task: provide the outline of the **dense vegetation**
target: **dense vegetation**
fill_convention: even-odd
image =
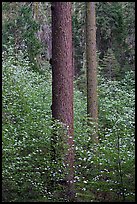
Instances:
[[[97,4],[97,23],[98,29],[101,29],[102,36],[97,37],[102,47],[98,47],[98,71],[99,121],[99,131],[100,144],[93,144],[91,140],[91,135],[94,129],[92,124],[90,128],[87,124],[86,104],[87,106],[86,91],[85,60],[84,49],[83,27],[83,16],[84,8],[82,3],[73,2],[73,30],[75,46],[75,55],[79,69],[75,80],[74,99],[75,163],[75,181],[76,193],[78,201],[100,202],[105,201],[135,201],[135,135],[134,131],[135,125],[135,120],[134,116],[135,108],[135,102],[134,57],[134,47],[124,43],[129,39],[129,35],[134,36],[133,25],[128,22],[133,22],[132,16],[126,17],[127,13],[128,3],[119,2],[114,4],[109,2]],[[34,51],[38,50],[40,46],[36,39],[34,34],[39,26],[32,26],[30,30],[23,28],[36,22],[32,19],[31,10],[28,3],[26,12],[25,2],[19,5],[16,1],[15,13],[14,14],[11,2],[10,19],[8,15],[9,3],[4,3],[3,12],[3,33],[5,34],[3,38],[2,69],[2,146],[2,201],[7,202],[52,201],[67,201],[63,192],[62,186],[59,182],[56,190],[51,184],[52,178],[57,182],[61,180],[65,171],[63,164],[62,156],[65,150],[62,147],[64,130],[61,123],[57,121],[55,125],[58,129],[56,148],[58,157],[56,163],[53,164],[51,160],[51,139],[53,128],[53,124],[51,112],[51,87],[52,81],[50,64],[44,60],[39,73],[36,68],[37,63]],[[121,35],[123,44],[117,49],[118,40],[116,38],[119,26],[127,26]],[[115,15],[108,17],[106,12],[101,19],[101,15],[106,9],[108,13],[113,9]],[[110,29],[113,18],[118,19],[118,27],[114,27]],[[110,34],[108,32],[105,40],[103,33],[110,30],[114,34],[110,41]],[[119,53],[120,51],[125,60],[123,65]],[[106,41],[109,48],[101,50]],[[132,3],[129,11],[132,15],[133,6]],[[40,9],[45,8],[40,4]],[[22,15],[16,15],[22,11]],[[46,19],[46,23],[51,21]],[[20,29],[16,33],[17,27]],[[32,39],[36,43],[31,43]],[[15,38],[19,41],[14,42]],[[17,38],[13,37],[15,33]],[[27,17],[28,21],[24,21]],[[118,12],[115,11],[118,7]],[[49,11],[47,7],[47,14]],[[23,39],[25,38],[27,43]]]
[[[51,73],[49,69],[43,76],[30,70],[30,64],[28,60],[24,60],[21,52],[17,59],[10,48],[8,55],[4,56],[3,67],[3,201],[20,201],[39,200],[44,199],[44,201],[52,199],[58,199],[57,195],[49,189],[50,179],[52,172],[50,157],[50,139],[52,131],[51,110]],[[120,81],[107,81],[100,76],[99,85],[99,125],[100,144],[96,147],[92,144],[90,135],[92,130],[86,125],[86,96],[75,87],[75,134],[76,156],[75,160],[76,166],[76,175],[75,173],[77,195],[84,201],[97,200],[119,200],[134,201],[134,109],[134,80],[133,71],[126,73],[125,78]],[[57,146],[59,157],[58,163],[55,168],[57,168],[57,174],[54,176],[59,179],[61,176],[62,169],[60,169],[61,155],[61,148],[60,137]],[[58,136],[61,137],[62,131],[60,124],[58,124],[59,134]],[[95,153],[94,148],[99,150]]]

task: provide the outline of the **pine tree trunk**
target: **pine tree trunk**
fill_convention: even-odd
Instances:
[[[67,134],[64,137],[66,142],[68,146],[67,155],[65,155],[66,168],[68,168],[68,175],[65,179],[68,187],[68,196],[70,200],[73,200],[74,194],[73,188],[74,180],[74,138],[73,140],[74,135],[73,120],[74,122],[73,115],[73,75],[72,52],[72,33],[71,10],[71,2],[52,2],[52,8],[51,6],[52,12],[52,115],[54,119],[57,119],[64,124],[64,126],[68,128]]]
[[[88,115],[91,119],[91,121],[95,122],[95,127],[96,133],[92,135],[93,142],[94,141],[98,143],[97,127],[98,117],[98,113],[97,94],[97,73],[96,54],[96,30],[95,11],[95,2],[86,2],[86,43],[86,47],[87,73],[87,113]]]

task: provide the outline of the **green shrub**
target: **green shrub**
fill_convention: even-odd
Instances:
[[[30,192],[31,196],[36,196],[38,199],[38,195],[45,195],[47,183],[49,182],[50,168],[50,143],[51,127],[50,129],[51,121],[51,75],[48,71],[45,75],[40,75],[30,70],[29,63],[28,61],[23,59],[23,56],[19,56],[15,64],[15,58],[9,55],[3,63],[3,177],[4,187],[7,182],[10,187],[10,191],[12,195],[12,188],[14,189],[16,195],[11,197],[11,201],[22,201],[29,198],[28,192]],[[9,181],[10,179],[10,185],[8,181]]]
[[[104,79],[100,77],[98,90],[99,90],[99,133],[100,142],[98,145],[92,144],[92,127],[87,126],[86,113],[86,97],[83,96],[82,93],[75,92],[76,96],[75,101],[75,123],[76,157],[76,185],[80,191],[83,189],[83,196],[89,191],[93,193],[91,200],[104,201],[134,201],[135,197],[135,150],[134,119],[135,103],[134,76],[134,72],[127,72],[124,79],[120,81],[112,81]]]
[[[57,122],[53,124],[51,113],[51,83],[52,83],[50,70],[47,71],[42,75],[31,70],[29,61],[24,59],[24,53],[20,52],[17,58],[14,55],[12,46],[8,48],[8,53],[4,53],[3,68],[3,132],[3,170],[2,174],[3,178],[3,201],[19,202],[24,201],[24,202],[36,200],[37,201],[54,199],[54,191],[51,185],[53,179],[57,181],[63,178],[64,174],[64,167],[62,164],[62,156],[64,153],[62,150],[62,140],[61,136],[65,131],[62,127],[61,123]],[[56,126],[56,143],[55,145],[57,158],[55,163],[52,161],[51,154],[51,141],[54,127]],[[57,188],[55,192],[59,192]]]
[[[30,66],[29,60],[25,59],[22,52],[16,57],[9,46],[8,53],[4,53],[3,60],[3,69],[2,73],[3,81],[3,105],[2,116],[3,120],[2,139],[3,148],[2,163],[3,168],[2,175],[3,179],[2,183],[3,187],[3,201],[17,202],[40,201],[64,201],[59,193],[61,190],[60,186],[53,190],[51,183],[51,178],[57,181],[64,177],[64,168],[62,164],[63,153],[62,148],[62,140],[61,136],[64,131],[58,121],[53,127],[53,122],[51,118],[51,74],[48,70],[42,75],[33,71]],[[107,81],[100,77],[99,82],[99,131],[100,143],[97,145],[93,144],[91,139],[93,128],[87,125],[86,106],[86,96],[75,87],[74,103],[75,151],[75,182],[77,198],[81,201],[134,201],[135,170],[134,151],[135,146],[134,129],[134,79],[133,72],[128,72],[123,80],[119,81]],[[57,131],[55,148],[56,148],[58,157],[55,164],[51,159],[51,142],[54,126],[56,126]]]

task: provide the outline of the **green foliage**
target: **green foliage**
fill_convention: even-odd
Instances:
[[[2,42],[3,40],[3,49],[5,50],[4,44],[5,45],[9,44],[9,39],[12,44],[14,44],[15,53],[18,53],[19,50],[22,50],[24,53],[27,49],[29,60],[32,64],[31,68],[36,71],[41,71],[36,59],[37,55],[40,53],[41,49],[41,45],[39,41],[36,36],[36,34],[40,26],[34,19],[33,17],[31,4],[25,3],[26,4],[20,3],[16,3],[12,2],[10,6],[8,1],[7,2],[3,4],[3,18],[5,14],[5,16],[2,27],[3,35]]]
[[[50,155],[50,136],[51,132],[50,128],[51,122],[51,112],[50,108],[51,102],[51,94],[47,95],[46,93],[51,93],[51,77],[50,73],[46,73],[43,77],[31,71],[27,60],[24,60],[22,56],[18,55],[18,60],[16,60],[10,55],[3,63],[3,184],[4,188],[8,192],[3,194],[5,200],[8,195],[8,199],[13,202],[18,201],[25,201],[31,199],[33,196],[33,199],[38,199],[41,194],[46,196],[47,188],[50,176],[50,160],[48,159]]]
[[[38,201],[44,201],[57,199],[57,197],[53,194],[58,193],[58,189],[53,190],[52,184],[52,180],[57,182],[63,179],[65,174],[67,173],[64,166],[64,161],[65,145],[63,145],[63,136],[66,132],[61,123],[57,121],[53,123],[51,113],[51,72],[45,72],[45,74],[41,75],[33,71],[30,66],[29,58],[24,59],[24,54],[27,55],[21,51],[17,58],[15,58],[12,47],[9,46],[7,54],[3,53],[3,71],[2,75],[3,79],[3,114],[2,112],[3,122],[2,140],[3,148],[3,201],[19,202]],[[56,131],[56,142],[54,146],[57,159],[53,162],[51,156],[52,147],[51,141],[53,137],[54,128]]]
[[[112,71],[121,79],[124,75],[126,71],[134,70],[135,63],[134,65],[135,54],[134,50],[135,46],[135,29],[134,31],[135,25],[135,2],[96,2],[96,25],[97,29],[96,32],[97,50],[99,53],[99,58],[104,61],[111,49],[114,58],[116,63],[117,60],[118,67],[113,67],[117,69]],[[82,70],[85,65],[85,51],[86,53],[85,46],[85,16],[86,12],[85,7],[85,2],[73,2],[72,24],[73,26],[73,39],[74,45],[75,71],[76,77],[82,75]],[[103,62],[99,61],[99,65],[101,66]],[[106,66],[106,71],[110,72],[108,70]],[[106,72],[104,73],[101,74],[105,74],[106,77]],[[120,73],[119,71],[120,68]]]
[[[82,2],[73,2],[72,18],[72,22],[73,36],[73,44],[74,42],[73,51],[74,51],[73,54],[75,60],[74,65],[75,63],[75,76],[79,76],[82,70],[84,64],[84,60],[85,44],[85,13],[86,15],[85,4]]]
[[[134,114],[135,94],[134,73],[129,65],[134,63],[134,2],[97,2],[96,6],[97,24],[97,47],[99,52],[104,54],[104,59],[99,61],[99,84],[98,88],[99,102],[99,128],[98,132],[100,140],[98,146],[92,143],[93,124],[87,126],[86,105],[86,84],[85,71],[83,75],[82,70],[85,66],[85,40],[84,36],[85,28],[85,5],[80,2],[73,2],[73,14],[72,18],[73,28],[74,51],[76,70],[80,75],[76,82],[74,99],[75,157],[75,178],[76,194],[79,201],[95,201],[100,202],[105,201],[125,201],[130,202],[135,200],[135,137],[134,133],[135,123]],[[64,135],[67,131],[59,121],[53,122],[51,116],[51,86],[52,82],[49,64],[45,64],[43,75],[36,73],[37,67],[36,57],[41,50],[41,46],[36,38],[36,34],[39,28],[41,22],[49,22],[45,19],[50,17],[50,12],[41,4],[41,8],[40,18],[38,22],[33,19],[32,8],[32,3],[28,2],[2,2],[2,30],[3,34],[2,39],[3,44],[2,95],[3,104],[2,105],[2,145],[3,149],[2,160],[2,188],[2,198],[4,202],[14,202],[59,201],[63,202],[65,197],[63,188],[59,181],[62,181],[67,171],[64,164],[64,153],[68,147],[64,145]],[[56,153],[56,160],[52,160],[52,146]],[[56,142],[52,143],[53,136]],[[45,17],[45,10],[48,11]],[[109,70],[112,74],[110,78]]]
[[[122,7],[121,3],[113,2],[105,2],[101,3],[99,2],[95,5],[97,5],[97,26],[100,27],[101,27],[101,35],[106,39],[110,38],[111,36],[111,31],[115,36],[118,32],[117,40],[121,43],[121,40],[123,40],[125,28],[124,30],[124,24],[122,16]]]
[[[99,94],[99,134],[100,142],[97,146],[92,144],[92,134],[90,130],[91,128],[86,123],[86,97],[83,97],[84,94],[76,92],[76,100],[75,104],[77,107],[75,113],[75,122],[76,166],[76,185],[78,190],[79,188],[78,195],[82,188],[83,196],[90,191],[93,195],[91,200],[101,201],[134,201],[135,197],[135,180],[134,182],[135,174],[135,144],[134,125],[135,121],[134,114],[135,109],[134,105],[135,103],[134,76],[134,72],[127,72],[124,79],[120,81],[115,81],[107,80],[100,76],[99,81],[99,88],[98,86]]]
[[[122,78],[124,72],[125,73],[127,70],[133,69],[134,63],[134,27],[135,23],[134,19],[135,17],[134,12],[135,8],[134,6],[134,2],[97,2],[96,7],[96,11],[97,33],[97,47],[99,52],[100,50],[100,58],[103,59],[104,55],[106,55],[108,48],[112,49],[116,58],[116,59],[120,65],[122,72],[120,73]]]
[[[2,138],[3,151],[2,158],[3,171],[2,174],[3,179],[2,183],[3,189],[3,201],[17,202],[40,201],[63,201],[62,186],[57,182],[63,179],[66,172],[63,163],[65,148],[63,138],[66,130],[60,122],[53,123],[51,116],[51,74],[48,70],[42,75],[32,71],[28,57],[24,58],[24,53],[20,52],[17,57],[13,52],[13,48],[8,47],[8,53],[3,53],[3,68],[2,73],[3,81],[3,102],[2,117],[3,121]],[[134,72],[127,72],[123,80],[119,81],[114,80],[112,81],[99,76],[99,130],[100,144],[96,145],[92,143],[92,136],[93,128],[87,125],[86,108],[86,98],[82,92],[75,87],[74,108],[75,124],[74,122],[75,134],[75,178],[76,194],[79,201],[134,201],[135,169],[135,152],[134,117],[134,105],[135,101],[134,92]],[[57,158],[53,162],[51,158],[51,140],[56,126],[56,140],[55,147]],[[54,180],[57,184],[55,189],[50,180]]]
[[[102,75],[106,78],[111,80],[115,79],[119,79],[121,78],[120,65],[117,60],[115,56],[113,51],[110,49],[109,48],[106,54],[103,59],[104,60],[99,60],[100,64],[101,64],[100,67],[101,65],[100,74]]]

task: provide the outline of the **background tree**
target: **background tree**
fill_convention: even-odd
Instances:
[[[21,50],[27,49],[29,53],[29,57],[34,65],[34,69],[36,68],[47,67],[49,58],[51,57],[51,19],[50,2],[14,2],[10,3],[6,2],[2,2],[2,31],[4,34],[2,39],[3,43],[7,43],[9,37],[12,37],[15,45],[16,53],[19,48],[23,49]],[[108,55],[111,62],[109,53],[111,49],[111,56],[116,59],[119,69],[112,68],[111,72],[115,79],[120,79],[124,77],[125,71],[130,70],[134,70],[134,61],[135,55],[134,51],[135,43],[135,31],[134,27],[135,21],[135,2],[96,2],[96,15],[97,37],[97,50],[99,54],[99,61],[98,63],[100,67],[105,56],[105,59]],[[85,30],[85,17],[86,11],[84,2],[72,2],[72,12],[73,34],[73,53],[75,60],[74,66],[75,68],[75,78],[80,80],[76,81],[80,88],[80,83],[84,83],[85,79],[85,66],[86,62],[85,53],[86,53],[85,46],[85,38],[84,34]],[[106,65],[105,72],[102,69],[102,74],[106,76],[107,67]],[[108,66],[108,70],[110,71],[110,66]],[[39,38],[40,42],[36,39]]]
[[[33,10],[32,6],[33,4],[29,2],[13,2],[9,3],[5,2],[4,4],[3,2],[3,12],[5,9],[3,24],[3,28],[2,30],[4,34],[2,39],[3,43],[3,45],[8,43],[12,38],[12,43],[14,44],[15,54],[18,54],[19,50],[24,50],[24,53],[26,49],[29,56],[30,63],[32,64],[32,69],[36,71],[41,71],[38,63],[36,58],[37,56],[40,52],[41,48],[41,44],[36,35],[38,31],[40,26],[39,25],[33,17]],[[6,50],[6,46],[2,48]]]
[[[74,138],[73,121],[73,76],[72,53],[72,33],[71,10],[71,2],[53,2],[51,7],[52,11],[52,115],[54,119],[58,119],[67,129],[67,134],[64,135],[64,140],[68,145],[67,155],[64,158],[65,163],[68,170],[68,174],[65,179],[68,186],[69,195],[68,196],[69,199],[72,200],[74,196],[73,194],[74,172],[74,141],[73,136]]]
[[[96,28],[97,26],[96,34],[96,38],[97,50],[99,58],[98,65],[101,66],[104,59],[108,55],[108,67],[106,63],[105,73],[102,68],[101,74],[109,77],[110,74],[106,75],[106,71],[110,72],[110,68],[109,64],[111,63],[111,56],[115,59],[115,64],[117,63],[118,66],[113,66],[111,71],[113,76],[112,78],[120,79],[119,80],[123,78],[126,71],[131,69],[134,70],[134,54],[135,38],[134,34],[135,14],[134,16],[135,10],[135,2],[96,2]],[[86,84],[84,84],[85,78],[85,39],[83,34],[84,32],[85,14],[86,12],[85,7],[83,2],[73,2],[73,37],[75,48],[74,47],[75,53],[75,68],[77,75],[77,83],[80,88],[86,87]],[[111,55],[110,54],[111,51]]]
[[[92,121],[96,123],[96,126],[95,131],[97,131],[98,110],[97,97],[97,72],[96,53],[96,34],[95,9],[95,3],[93,2],[87,2],[86,4],[87,8],[86,23],[86,51],[87,69],[87,112],[89,117],[91,117]],[[93,134],[93,140],[97,142],[98,142],[98,140],[97,133],[95,134]]]
[[[113,70],[112,69],[113,76],[116,73],[117,78],[119,79],[123,77],[125,72],[126,71],[130,69],[134,69],[134,33],[134,23],[135,19],[134,18],[135,6],[134,2],[97,2],[96,5],[97,27],[97,49],[99,53],[99,59],[104,59],[110,50],[111,49],[113,53],[114,56],[119,64],[120,69],[119,69],[117,73]],[[98,62],[101,66],[102,62],[102,61]],[[128,13],[127,11],[128,8]]]
[[[74,65],[74,72],[75,78],[77,78],[82,74],[85,64],[85,34],[84,36],[85,30],[85,15],[86,11],[85,8],[85,4],[82,3],[84,2],[72,2],[73,8],[72,18],[73,28],[73,47]]]

